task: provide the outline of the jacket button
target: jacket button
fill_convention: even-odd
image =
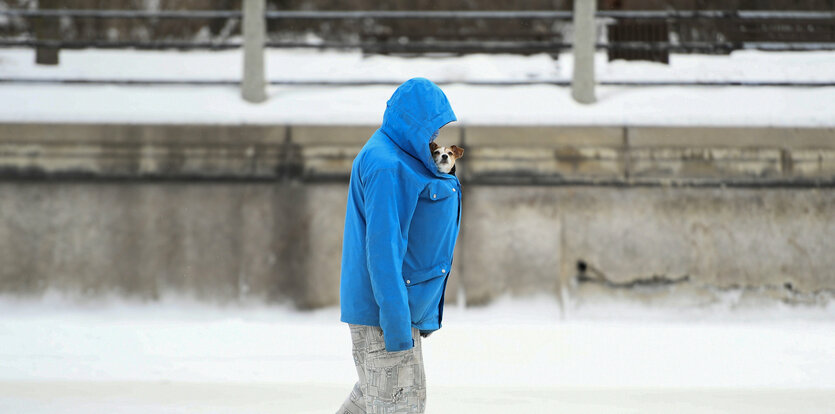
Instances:
[[[456,192],[456,189],[454,188],[451,190],[454,192]]]
[[[432,198],[433,197],[434,200],[437,196],[437,194],[433,194]]]
[[[406,283],[409,284],[410,284],[410,280],[406,280]]]
[[[446,273],[446,270],[444,269],[442,269],[442,273]]]

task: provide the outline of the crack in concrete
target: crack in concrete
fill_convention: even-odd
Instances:
[[[645,287],[666,286],[687,282],[691,279],[688,274],[678,278],[672,278],[661,275],[653,275],[648,278],[637,278],[632,280],[620,282],[614,281],[610,279],[601,271],[583,260],[577,260],[577,270],[576,281],[579,283],[599,283],[609,287],[622,289],[624,288]]]
[[[656,275],[619,282],[609,279],[602,271],[583,260],[577,260],[577,274],[575,278],[576,283],[594,283],[617,289],[627,289],[639,287],[662,287],[692,282],[689,274],[676,278],[660,275]],[[721,292],[730,292],[742,290],[747,291],[780,290],[788,292],[792,297],[786,300],[805,298],[820,295],[835,295],[835,289],[829,289],[825,288],[807,291],[800,290],[791,282],[786,282],[781,285],[767,284],[752,286],[733,284],[725,286],[720,286],[708,284],[697,284],[702,287]]]

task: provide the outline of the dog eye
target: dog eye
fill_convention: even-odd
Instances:
[[[452,155],[453,153],[452,152],[448,152],[448,155]]]
[[[439,151],[434,151],[434,154],[438,154],[441,152]]]

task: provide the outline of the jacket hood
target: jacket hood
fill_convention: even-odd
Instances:
[[[434,132],[449,123],[457,120],[447,98],[441,89],[432,82],[424,78],[412,78],[399,86],[388,101],[381,129],[398,147],[423,163],[429,171],[436,175],[440,176],[429,150],[429,144],[433,137]]]

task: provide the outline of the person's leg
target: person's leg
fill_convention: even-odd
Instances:
[[[364,388],[365,380],[365,365],[367,350],[367,330],[365,326],[349,324],[352,340],[352,353],[359,379],[355,384],[351,392],[340,408],[337,414],[366,414],[366,405],[362,389]]]
[[[351,392],[342,405],[337,413],[338,414],[363,414],[367,413],[365,406],[365,401],[361,389],[360,383],[356,382]]]
[[[398,352],[386,352],[382,331],[380,327],[366,327],[367,346],[365,358],[365,383],[362,389],[365,400],[367,414],[416,414],[424,413],[426,401],[426,389],[421,339],[418,329],[412,328],[412,335],[415,345],[412,349]]]

